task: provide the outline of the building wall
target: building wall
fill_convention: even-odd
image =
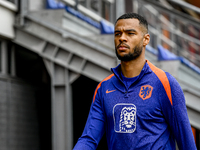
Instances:
[[[13,28],[15,17],[15,11],[17,10],[15,5],[9,2],[5,1],[0,1],[0,36],[2,36],[8,38],[14,38],[14,28]]]
[[[0,132],[0,144],[1,150],[27,150],[31,148],[35,150],[39,150],[40,145],[39,144],[39,134],[37,115],[36,103],[35,94],[35,89],[29,85],[19,80],[13,80],[12,78],[6,77],[0,77],[0,127],[1,125]]]
[[[45,8],[45,4],[46,4],[45,0],[29,0],[29,11],[36,11],[43,10]]]

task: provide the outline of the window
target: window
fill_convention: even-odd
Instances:
[[[114,12],[115,2],[114,0],[74,0],[74,2],[78,2],[78,4],[83,6],[95,13],[102,17],[103,18],[111,22],[114,22],[115,20],[115,13],[112,12]]]
[[[102,17],[107,20],[113,23],[114,23],[115,19],[115,13],[113,13],[114,11],[114,5],[115,5],[113,1],[109,0],[103,0],[102,3]]]
[[[91,4],[89,5],[91,5],[91,9],[95,11],[95,12],[99,12],[99,9],[100,1],[96,0],[91,0]]]

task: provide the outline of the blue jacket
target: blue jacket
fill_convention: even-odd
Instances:
[[[148,61],[147,61],[137,79],[129,88],[125,86],[121,78],[121,66],[119,65],[115,68],[111,69],[113,73],[101,82],[100,82],[95,91],[93,100],[86,125],[82,135],[75,146],[73,150],[95,150],[103,134],[106,133],[106,136],[109,150],[175,150],[175,139],[180,150],[196,150],[194,139],[188,117],[183,92],[180,86],[174,77],[173,77],[168,73],[161,70],[156,67]]]

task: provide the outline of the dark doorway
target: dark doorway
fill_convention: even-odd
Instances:
[[[41,57],[27,49],[24,48],[18,45],[15,45],[15,49],[16,71],[16,76],[21,79],[22,79],[28,83],[36,89],[35,96],[35,101],[37,120],[36,120],[38,125],[38,129],[39,139],[39,146],[41,150],[51,150],[52,148],[52,139],[51,112],[51,82],[50,77],[48,73]],[[31,120],[31,115],[30,118]]]
[[[95,81],[88,78],[84,76],[80,76],[72,85],[73,97],[73,124],[74,132],[73,130],[74,142],[74,146],[81,135],[85,126],[89,112],[93,97],[94,92],[98,84],[99,83]],[[107,150],[107,144],[105,135],[104,135],[99,144],[97,148],[97,150]],[[81,118],[80,116],[81,113]]]

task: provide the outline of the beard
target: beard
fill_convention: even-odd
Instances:
[[[119,60],[124,61],[129,61],[133,60],[137,58],[141,55],[142,51],[142,49],[143,47],[139,45],[138,45],[133,48],[133,52],[128,52],[130,53],[123,55],[125,56],[120,56],[117,51],[117,48],[115,48],[116,56],[117,56]]]

